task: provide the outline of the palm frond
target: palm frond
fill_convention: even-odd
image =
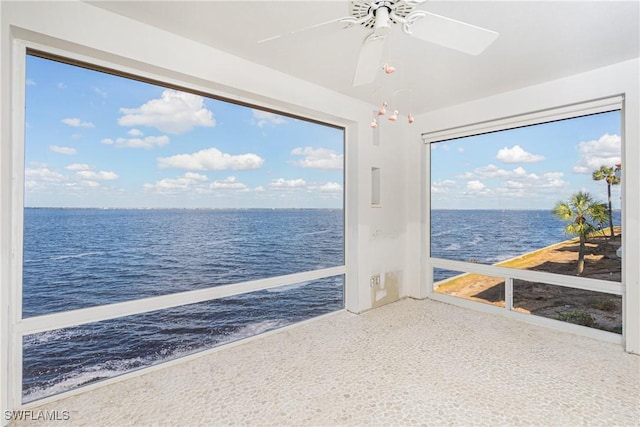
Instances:
[[[568,223],[565,227],[565,233],[569,235],[575,235],[585,237],[598,230],[598,226],[607,220],[607,209],[605,204],[594,200],[588,192],[579,191],[573,194],[568,202],[558,201],[552,211],[553,215]]]

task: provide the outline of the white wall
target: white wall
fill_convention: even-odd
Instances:
[[[24,86],[13,82],[11,74],[21,57],[14,61],[15,41],[25,40],[32,46],[63,55],[71,54],[78,59],[178,85],[346,127],[346,199],[347,271],[346,306],[350,311],[361,312],[371,307],[370,275],[396,270],[402,276],[412,276],[405,273],[406,221],[407,210],[404,160],[406,151],[406,122],[381,126],[381,145],[374,148],[369,123],[373,106],[211,48],[81,2],[4,2],[0,4],[0,118],[0,218],[0,325],[2,349],[0,356],[2,410],[16,405],[7,394],[7,375],[10,370],[7,349],[10,319],[11,282],[19,280],[12,276],[17,270],[11,268],[12,251],[18,250],[19,231],[12,238],[12,230],[20,230],[21,189],[13,179],[21,173],[13,156],[22,157],[20,144],[13,146],[12,132],[24,124],[19,120],[14,120],[11,98],[24,92]],[[373,164],[383,170],[382,208],[370,208],[370,169]]]
[[[406,116],[399,116],[398,121],[392,122],[384,117],[379,118],[379,126],[375,132],[379,133],[379,145],[371,145],[366,151],[368,156],[367,167],[368,181],[372,180],[370,167],[379,167],[381,175],[381,196],[379,206],[372,207],[368,188],[367,215],[361,215],[362,239],[366,246],[358,265],[363,284],[375,275],[380,275],[382,290],[388,297],[382,298],[376,297],[374,288],[361,288],[362,298],[368,298],[371,307],[390,302],[398,298],[390,298],[391,295],[405,296],[408,280],[412,273],[406,269],[405,247],[407,236],[406,220],[407,212],[407,196],[405,155],[407,147],[407,140],[411,127],[407,122]]]
[[[2,225],[5,221],[0,219],[0,410],[2,414],[8,407],[8,380],[9,362],[7,353],[9,341],[9,312],[7,305],[10,293],[8,288],[10,264],[9,257],[11,246],[10,240],[5,239],[6,227]],[[10,198],[10,186],[3,183],[7,175],[3,171],[10,168],[10,162],[7,158],[7,151],[0,146],[0,184],[0,218],[4,218],[10,207],[5,201]],[[4,12],[0,3],[0,63],[4,62],[2,53],[7,52],[9,28],[4,25]],[[9,139],[7,122],[11,119],[7,108],[0,105],[0,144]],[[8,98],[8,79],[3,78],[6,68],[0,64],[0,101]],[[4,425],[5,421],[0,424]]]
[[[620,94],[625,94],[625,103],[623,123],[623,134],[625,141],[623,148],[623,223],[624,267],[622,280],[626,291],[623,313],[625,329],[624,337],[626,351],[640,354],[640,262],[640,166],[640,60],[634,59],[588,72],[498,95],[421,115],[417,118],[422,132],[429,132],[567,105]],[[418,200],[421,193],[419,186],[420,175],[413,169],[409,179],[412,184],[408,200]],[[412,287],[410,294],[416,296],[425,296],[427,292],[424,277],[421,285]],[[410,148],[409,158],[419,157],[422,150],[420,143],[416,142]],[[411,216],[410,226],[416,229],[416,218]],[[431,174],[425,164],[426,178]],[[416,247],[418,243],[414,242],[409,246]],[[428,201],[423,205],[429,209]]]

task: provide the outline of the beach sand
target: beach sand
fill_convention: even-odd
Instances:
[[[622,301],[620,296],[558,286],[514,280],[514,309],[518,311],[570,322],[618,333],[621,333],[622,321]],[[500,266],[570,275],[576,275],[579,242],[574,238],[495,265]],[[587,239],[583,277],[621,282],[621,260],[615,253],[621,244],[620,227],[615,227],[615,238],[605,237],[602,232]],[[436,292],[460,297],[499,306],[504,306],[504,280],[498,278],[473,274],[467,274],[442,282]]]

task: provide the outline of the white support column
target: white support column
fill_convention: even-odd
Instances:
[[[11,44],[11,100],[12,110],[10,115],[11,131],[11,181],[10,196],[11,204],[9,221],[11,225],[10,265],[8,286],[10,294],[9,302],[10,334],[8,353],[9,359],[8,384],[10,409],[15,409],[21,406],[22,402],[22,336],[16,328],[22,317],[22,280],[23,246],[24,183],[24,141],[26,69],[26,45],[21,41],[13,40]]]
[[[0,406],[0,426],[8,425],[9,421],[4,418],[5,411],[10,409],[9,400],[8,379],[6,374],[9,368],[9,337],[10,333],[9,326],[9,270],[11,242],[9,237],[11,232],[10,221],[10,203],[6,202],[10,200],[11,156],[10,131],[10,109],[8,104],[1,101],[7,99],[9,95],[10,74],[9,31],[8,27],[4,22],[4,4],[0,2],[0,215],[3,219],[0,223]]]
[[[506,278],[505,279],[505,309],[509,311],[513,311],[513,279],[512,277],[508,277]]]
[[[637,77],[640,73],[640,62],[636,61],[634,85],[625,95],[622,120],[623,155],[622,168],[622,204],[623,210],[622,225],[623,269],[622,282],[624,287],[623,302],[623,337],[625,350],[631,353],[640,354],[640,262],[640,208],[640,151],[640,83]]]
[[[431,162],[430,158],[431,150],[430,144],[423,143],[421,147],[421,205],[423,210],[421,213],[421,227],[422,231],[421,236],[421,276],[420,297],[425,298],[434,293],[433,284],[433,269],[429,262],[431,255],[430,251],[431,219],[431,207],[430,178],[431,172],[430,170]]]
[[[361,188],[359,176],[360,158],[359,148],[360,144],[358,124],[351,124],[345,128],[345,140],[344,151],[345,155],[344,176],[344,202],[345,222],[344,227],[345,249],[345,263],[347,270],[345,277],[344,298],[344,305],[347,310],[356,313],[361,311],[361,305],[359,275],[360,235],[359,222],[359,198],[361,194]]]

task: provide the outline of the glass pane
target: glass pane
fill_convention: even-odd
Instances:
[[[433,271],[434,278],[434,282],[437,286],[439,282],[445,279],[460,275],[461,273],[456,271],[444,269],[442,268],[434,268]]]
[[[505,307],[505,286],[503,279],[494,277],[468,273],[455,272],[438,268],[439,272],[438,276],[445,275],[449,278],[440,281],[435,284],[435,292],[502,307]]]
[[[621,282],[621,259],[616,253],[621,246],[621,162],[620,111],[605,113],[479,135],[431,144],[431,230],[430,241],[432,257],[542,271]],[[584,268],[579,267],[580,246],[576,240],[581,233],[585,237]],[[588,202],[576,207],[574,198],[586,193]],[[568,211],[557,211],[557,206],[566,206]],[[613,237],[609,222],[613,224]]]
[[[518,280],[514,280],[514,310],[535,315],[617,333],[622,334],[622,300],[620,296],[584,290]]]
[[[23,398],[25,402],[59,393],[101,380],[272,330],[343,308],[344,275],[328,278],[195,304],[112,320],[26,336],[23,341]]]
[[[27,59],[24,228],[23,313],[25,317],[300,272],[344,265],[343,175],[344,137],[343,129],[260,110],[30,55]]]
[[[25,209],[24,284],[24,317],[228,284],[291,273],[342,265],[344,257],[343,234],[343,215],[341,210],[177,210]]]

